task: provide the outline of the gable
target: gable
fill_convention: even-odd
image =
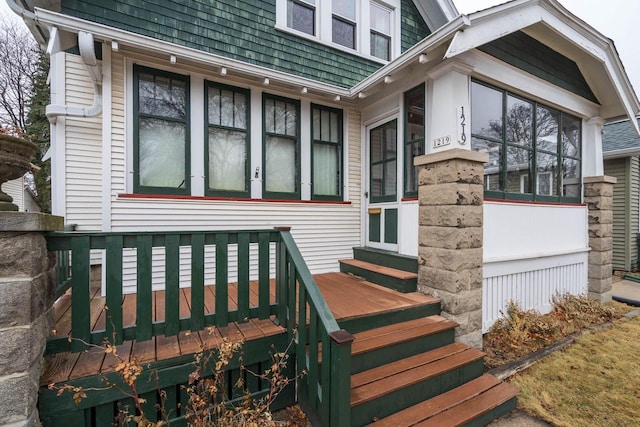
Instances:
[[[401,7],[401,52],[403,53],[411,47],[432,33],[412,0],[402,0]]]
[[[276,29],[276,0],[220,0],[208,3],[192,1],[180,2],[157,0],[124,0],[116,2],[105,2],[101,0],[62,0],[62,13],[72,16],[210,53],[346,88],[351,87],[381,67],[380,63],[302,38]]]
[[[521,31],[520,30],[480,46],[478,49],[509,64],[591,101],[598,103],[597,99],[590,88],[576,63],[570,59],[557,52]]]

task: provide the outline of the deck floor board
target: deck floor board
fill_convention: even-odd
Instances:
[[[250,319],[246,321],[232,322],[223,327],[208,327],[201,331],[182,331],[174,336],[159,336],[147,341],[127,341],[116,347],[119,356],[125,361],[135,358],[144,363],[153,362],[195,353],[204,348],[215,346],[224,337],[231,341],[248,341],[280,333],[284,329],[274,323],[275,316],[265,319]],[[365,281],[360,278],[342,273],[325,273],[314,276],[320,290],[337,320],[347,319],[435,302],[434,298],[416,293],[403,294]],[[47,356],[48,367],[41,378],[42,385],[113,371],[119,360],[111,355],[100,354],[100,349],[92,349],[83,353],[64,353]],[[67,294],[60,298],[55,307],[56,322],[54,336],[68,336],[71,328],[71,297]],[[91,319],[93,330],[103,330],[107,319],[104,308],[105,298],[101,296],[99,288],[92,291],[91,308]],[[123,327],[134,325],[136,320],[136,294],[125,294],[123,298]],[[165,317],[165,291],[154,291],[152,300],[153,308],[152,315],[155,322],[163,321]],[[190,317],[191,293],[190,288],[180,288],[179,310],[181,319]],[[215,286],[205,286],[205,313],[213,313],[215,309]],[[237,283],[228,285],[229,310],[236,310],[238,302]],[[254,279],[250,284],[249,300],[251,307],[257,307],[259,299],[259,284]],[[269,300],[275,304],[275,280],[270,280]]]

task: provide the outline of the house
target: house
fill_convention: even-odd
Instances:
[[[640,195],[640,140],[628,119],[603,125],[603,151],[605,174],[617,178],[617,182],[614,186],[613,235],[613,266],[614,270],[629,271],[638,268],[638,242],[640,207],[639,199]]]
[[[12,203],[18,206],[18,211],[25,212],[40,212],[40,207],[37,202],[35,193],[28,183],[26,175],[22,177],[8,181],[3,186],[3,190],[14,199]]]
[[[375,263],[413,271],[413,281],[419,263],[424,280],[428,255],[418,249],[420,236],[429,235],[424,216],[446,217],[448,213],[421,209],[430,203],[414,162],[461,151],[476,159],[485,159],[482,229],[471,236],[473,254],[481,254],[481,278],[466,270],[445,285],[457,289],[481,281],[482,307],[466,315],[466,324],[488,329],[510,298],[520,301],[524,307],[549,310],[551,297],[558,292],[587,293],[591,278],[605,281],[610,272],[604,244],[590,252],[589,228],[593,218],[583,186],[603,176],[602,127],[605,122],[638,115],[640,105],[611,41],[569,12],[557,0],[516,0],[468,15],[459,15],[450,0],[358,0],[335,2],[307,0],[233,1],[101,1],[95,0],[29,1],[26,9],[9,0],[51,56],[51,103],[46,112],[51,122],[53,211],[88,236],[76,248],[87,247],[91,232],[120,233],[198,232],[288,227],[312,274],[338,272],[339,260],[351,258],[354,250]],[[152,278],[140,275],[133,246],[123,246],[121,280],[125,294],[144,284],[144,298],[163,286],[170,262],[180,271],[180,286],[189,286],[194,276],[208,283],[241,281],[248,268],[233,249],[223,273],[207,260],[197,270],[188,260],[189,247],[182,248],[175,260],[141,236],[139,249],[153,261]],[[240,237],[220,237],[224,252],[216,251],[200,234],[198,248],[208,260],[227,257],[227,241],[240,246]],[[104,247],[97,243],[90,262],[104,264]],[[317,377],[309,379],[312,405],[318,402]],[[346,261],[342,269],[366,276],[366,271]],[[264,257],[272,260],[270,275],[284,271],[274,256]],[[277,309],[280,315],[296,312],[294,303]],[[252,279],[261,275],[253,263],[248,273]],[[433,295],[443,298],[453,292],[440,290]],[[257,248],[246,253],[255,260]],[[145,338],[152,328],[149,317]]]

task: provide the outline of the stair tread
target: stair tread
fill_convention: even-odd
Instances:
[[[439,357],[433,360],[433,353],[441,349],[434,350],[394,362],[356,374],[352,376],[351,405],[353,407],[417,383],[463,366],[483,358],[484,353],[474,348],[468,347],[460,352],[456,348],[454,353],[443,357]],[[384,373],[385,368],[389,370],[388,374]],[[362,384],[354,387],[353,384]]]
[[[354,335],[355,340],[352,346],[352,355],[356,355],[395,344],[434,334],[446,330],[455,328],[457,323],[437,315],[434,315],[390,325],[361,332]]]
[[[347,264],[356,267],[392,277],[402,280],[409,280],[418,278],[416,273],[406,271],[371,263],[366,261],[352,259],[341,259],[338,263]]]
[[[497,386],[502,382],[499,379],[491,375],[486,374],[456,388],[410,407],[395,413],[389,416],[375,422],[375,427],[399,427],[412,426],[420,422],[424,421],[479,395]]]
[[[496,408],[517,396],[518,392],[517,388],[510,384],[503,382],[483,393],[459,404],[430,418],[415,425],[422,427],[438,427],[443,425],[462,426],[488,412]]]

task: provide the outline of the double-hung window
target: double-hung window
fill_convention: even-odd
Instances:
[[[208,194],[222,196],[249,197],[250,193],[249,184],[249,151],[250,147],[249,132],[249,103],[250,95],[248,90],[207,82],[206,86],[207,94],[206,110],[207,124],[207,148],[205,152],[205,158],[207,183],[206,190]]]
[[[135,65],[134,70],[134,94],[133,99],[134,121],[134,191],[140,193],[185,194],[189,194],[190,179],[189,118],[189,77]]]
[[[505,91],[473,80],[471,93],[472,99],[472,149],[489,153],[489,160],[484,169],[485,188],[487,197],[496,198],[561,202],[580,202],[581,192],[581,120],[569,114],[523,98]]]
[[[333,42],[352,49],[356,49],[356,0],[332,0],[332,40]]]
[[[404,148],[405,146],[404,159],[405,164],[404,171],[404,197],[417,197],[418,193],[418,169],[414,164],[414,158],[424,154],[425,144],[425,86],[423,84],[405,93],[405,129]]]
[[[263,101],[264,150],[263,161],[263,198],[273,198],[300,199],[300,194],[300,108],[299,101],[267,94],[263,94]]]
[[[316,15],[315,0],[287,0],[287,25],[288,27],[305,33],[311,35],[316,35],[316,30],[315,25]]]
[[[342,200],[342,157],[343,135],[343,123],[342,110],[312,104],[312,198],[323,200]]]
[[[374,2],[370,2],[370,53],[371,55],[384,60],[390,60],[391,54],[391,18],[392,14],[390,10],[383,6]]]

